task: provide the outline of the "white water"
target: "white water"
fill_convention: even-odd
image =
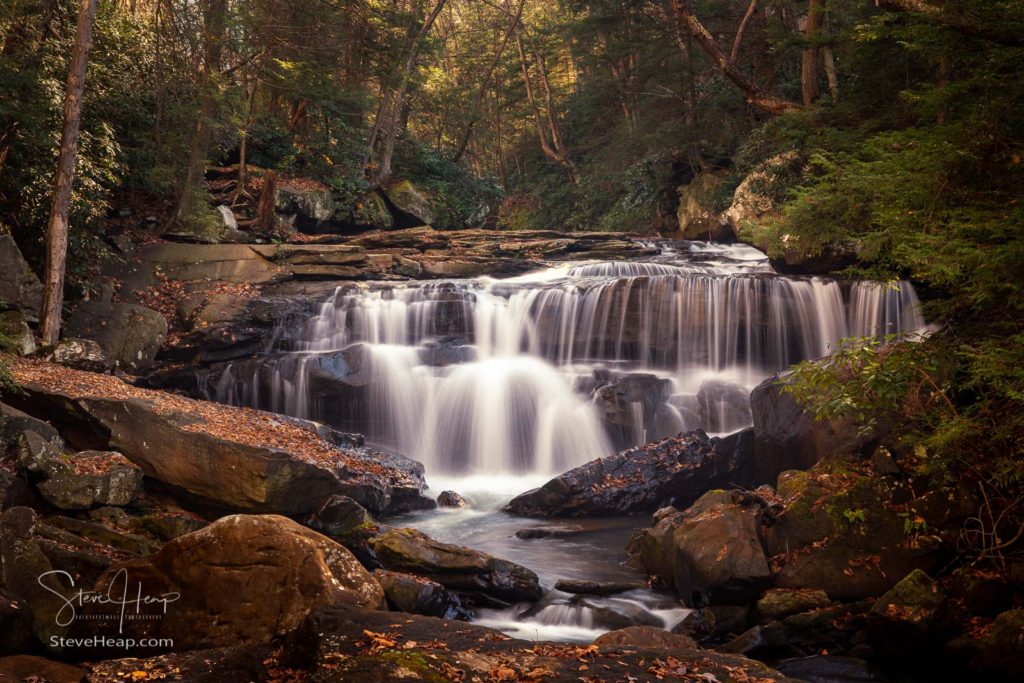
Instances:
[[[556,473],[621,448],[698,427],[715,432],[733,431],[750,423],[745,394],[762,379],[801,360],[826,355],[842,337],[919,331],[924,325],[911,284],[843,283],[825,278],[790,278],[774,275],[764,255],[748,246],[688,243],[668,247],[658,260],[561,264],[516,278],[340,287],[320,308],[287,352],[216,369],[207,385],[210,399],[255,406],[330,423],[343,429],[365,433],[369,441],[423,461],[429,473]]]

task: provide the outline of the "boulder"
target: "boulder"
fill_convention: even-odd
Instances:
[[[709,380],[702,383],[696,396],[699,416],[702,424],[707,431],[720,433],[734,431],[751,425],[752,421],[750,395],[747,389],[741,385],[719,380]]]
[[[720,220],[715,211],[715,203],[722,181],[721,176],[714,173],[699,173],[686,185],[678,187],[679,202],[676,213],[679,233],[682,239],[693,240],[728,241],[735,238],[732,224]]]
[[[764,161],[742,180],[735,191],[731,205],[720,215],[720,220],[731,225],[738,236],[763,251],[768,251],[768,247],[776,245],[768,243],[769,234],[761,229],[761,222],[772,216],[776,209],[776,202],[771,193],[772,185],[789,175],[801,165],[801,159],[797,151],[790,151],[775,156]]]
[[[539,488],[519,495],[508,504],[506,511],[523,516],[548,517],[611,516],[648,513],[670,504],[680,507],[690,504],[709,488],[744,481],[745,451],[739,446],[749,435],[727,439],[709,439],[703,431],[697,430],[595,460],[556,477]]]
[[[705,510],[684,515],[671,535],[675,553],[673,565],[672,583],[681,596],[690,596],[696,590],[716,603],[744,603],[756,598],[765,589],[771,585],[771,574],[762,544],[759,529],[761,522],[760,511],[754,506],[744,507],[736,501],[714,503]]]
[[[647,583],[637,582],[602,582],[585,580],[559,579],[555,584],[554,589],[573,594],[604,595],[612,595],[633,590],[642,590],[648,587]]]
[[[23,257],[16,243],[10,235],[0,234],[0,301],[4,306],[13,308],[33,317],[38,315],[43,293],[42,284]]]
[[[112,371],[114,363],[108,359],[103,350],[97,342],[91,340],[75,338],[63,338],[53,349],[51,360],[56,364],[74,369],[92,372],[107,373]]]
[[[429,198],[408,180],[402,180],[391,184],[385,188],[385,195],[392,205],[403,216],[405,224],[422,225],[435,225],[437,218]]]
[[[584,531],[583,526],[570,524],[569,525],[533,527],[517,530],[515,534],[516,538],[527,540],[545,538],[563,538],[580,534]]]
[[[14,440],[16,463],[20,471],[36,477],[49,478],[69,469],[69,459],[65,452],[63,439],[58,438],[48,438],[35,431],[25,430],[17,435]]]
[[[283,676],[290,678],[293,672],[283,670],[279,660],[280,651],[271,645],[258,645],[241,646],[209,649],[142,657],[124,657],[125,651],[110,654],[122,658],[103,661],[92,661],[86,665],[89,671],[83,683],[137,683],[151,680],[186,681],[190,683],[248,683],[278,680]]]
[[[789,677],[809,683],[867,683],[887,680],[862,659],[829,655],[812,655],[812,656],[789,659],[775,665],[778,671]]]
[[[395,221],[384,199],[379,192],[374,191],[363,195],[358,199],[352,211],[349,221],[356,227],[375,230],[392,230],[395,226]]]
[[[130,386],[111,376],[61,369],[59,376],[49,364],[24,362],[11,368],[23,389],[18,405],[66,425],[97,448],[116,450],[141,467],[146,475],[173,487],[179,496],[223,512],[265,512],[299,516],[308,514],[330,495],[348,495],[371,511],[395,513],[434,506],[421,492],[425,487],[422,465],[402,457],[351,444],[339,446],[325,440],[317,430],[323,426],[257,411],[204,402]]]
[[[352,498],[342,495],[331,495],[304,521],[307,526],[331,538],[348,549],[368,568],[375,569],[381,566],[371,540],[390,528],[375,521],[371,514]]]
[[[947,615],[947,597],[937,583],[921,570],[914,570],[879,598],[868,614],[868,632],[877,651],[883,655],[898,656],[909,650],[932,646],[941,641],[936,635]]]
[[[21,310],[0,311],[0,350],[7,350],[23,356],[29,355],[35,352],[36,344],[34,336],[26,321],[25,315]]]
[[[286,216],[295,216],[297,227],[307,230],[314,230],[331,220],[335,212],[335,205],[330,187],[309,179],[285,179],[279,181],[275,188],[275,208],[277,212]]]
[[[138,608],[152,618],[124,624],[139,635],[173,639],[176,650],[267,642],[296,628],[311,610],[318,606],[353,605],[376,610],[384,606],[384,593],[379,583],[341,545],[284,517],[273,515],[235,515],[222,518],[202,530],[171,540],[155,555],[112,566],[97,583],[97,590],[107,591],[119,581],[137,582],[142,593],[155,600]]]
[[[47,480],[37,485],[38,490],[47,501],[56,507],[66,510],[82,510],[105,505],[122,506],[130,504],[142,493],[143,473],[142,469],[117,452],[87,451],[75,454],[68,460],[68,466],[51,475]]]
[[[1021,645],[1024,640],[1024,609],[1011,609],[998,615],[988,628],[978,636],[965,635],[950,642],[947,648],[952,654],[968,659],[972,667],[992,676],[1002,676],[1009,680],[1020,680],[1024,675],[1024,649]]]
[[[542,594],[537,575],[523,566],[468,548],[439,542],[414,529],[401,528],[387,531],[370,542],[384,568],[394,571],[414,574],[431,579],[451,590],[465,594],[471,601],[488,604],[538,600]]]
[[[418,576],[378,569],[373,574],[381,585],[391,608],[398,611],[450,619],[467,620],[472,616],[462,605],[459,597],[437,582]]]
[[[827,455],[855,454],[870,448],[879,436],[875,432],[864,433],[861,425],[848,417],[819,421],[790,394],[783,390],[786,374],[772,376],[756,387],[750,395],[750,403],[754,428],[757,476],[760,481],[771,482],[784,470],[809,468]]]
[[[468,504],[466,500],[461,495],[454,491],[448,490],[441,492],[437,498],[437,503],[439,507],[456,508],[466,507]]]
[[[69,336],[87,339],[98,343],[106,356],[124,371],[135,374],[143,373],[151,367],[167,335],[167,323],[161,314],[145,307],[126,303],[108,303],[93,301],[86,301],[79,304],[67,322],[66,331]]]
[[[767,622],[782,619],[791,615],[827,606],[831,602],[827,594],[820,590],[798,589],[770,589],[757,601],[756,606],[757,615],[762,622]]]

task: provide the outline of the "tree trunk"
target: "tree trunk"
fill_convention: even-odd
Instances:
[[[821,0],[808,0],[808,12],[804,37],[805,43],[802,54],[802,96],[804,105],[809,106],[820,97],[819,72],[820,50],[818,44],[819,38],[818,34],[821,26]]]
[[[69,233],[68,216],[72,189],[83,100],[84,84],[88,55],[92,41],[92,32],[98,0],[81,0],[75,41],[69,71],[64,108],[64,117],[59,160],[54,185],[50,215],[46,233],[46,263],[44,277],[44,292],[40,317],[40,335],[44,344],[54,345],[59,337],[67,250]]]
[[[758,0],[751,0],[749,5],[735,35],[732,48],[730,54],[730,61],[736,62],[745,31],[751,20],[755,14],[758,4]]]
[[[518,29],[515,33],[516,44],[520,60],[521,70],[528,102],[533,110],[535,126],[542,152],[548,158],[564,166],[571,181],[576,182],[575,170],[571,162],[556,149],[549,144],[540,110],[535,98],[532,81],[529,75],[529,68],[521,36]]]
[[[481,108],[495,70],[513,33],[517,30],[526,0],[520,0],[518,8],[512,20],[511,28],[505,34],[498,47],[486,73],[480,85],[474,107],[471,112],[471,118],[461,141],[452,158],[452,162],[458,162],[464,154],[473,132],[474,127],[479,120]]]
[[[393,153],[402,118],[408,83],[415,65],[420,43],[429,33],[434,23],[446,4],[446,0],[438,0],[436,5],[421,27],[413,41],[403,69],[400,84],[395,95],[392,113],[385,143],[385,148],[377,174],[372,186],[378,188],[390,179]]]
[[[678,22],[682,30],[692,36],[701,46],[724,76],[744,92],[749,104],[770,114],[777,115],[801,110],[801,105],[768,93],[750,77],[737,67],[721,49],[713,37],[695,16],[688,0],[671,0]]]
[[[211,122],[216,114],[217,100],[217,85],[215,79],[221,60],[226,23],[227,0],[206,0],[204,15],[204,56],[200,74],[201,86],[201,102],[199,116],[194,126],[189,148],[189,158],[177,208],[170,223],[181,222],[195,211],[196,187],[203,176],[212,132]]]

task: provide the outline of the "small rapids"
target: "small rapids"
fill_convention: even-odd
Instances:
[[[604,632],[632,625],[649,625],[670,630],[690,612],[674,595],[663,591],[639,589],[607,596],[575,595],[553,589],[557,579],[584,579],[592,581],[645,582],[645,576],[624,566],[626,542],[633,531],[646,523],[646,518],[547,520],[526,520],[499,511],[515,494],[543,484],[546,478],[534,475],[521,477],[476,476],[465,478],[432,478],[431,491],[458,490],[469,502],[469,507],[416,513],[397,519],[396,523],[416,527],[438,540],[472,547],[527,566],[537,573],[546,594],[538,603],[516,605],[506,609],[480,609],[474,622],[523,639],[588,643]],[[582,531],[569,536],[532,539],[517,539],[515,531],[536,527],[563,527],[567,525],[582,526]]]

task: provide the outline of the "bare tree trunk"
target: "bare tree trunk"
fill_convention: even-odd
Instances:
[[[751,0],[743,18],[738,28],[735,36],[730,54],[730,61],[735,62],[737,58],[742,42],[745,31],[751,20],[755,14],[758,4],[758,0]]]
[[[481,108],[495,70],[513,33],[517,30],[526,0],[520,0],[518,8],[512,20],[511,26],[504,36],[498,47],[479,88],[475,104],[471,112],[471,118],[462,139],[451,161],[458,162],[465,152],[475,125],[479,121]]]
[[[808,0],[808,12],[804,37],[805,43],[802,54],[802,96],[804,105],[809,106],[820,97],[819,77],[819,70],[820,50],[818,46],[818,35],[821,24],[821,0]]]
[[[713,37],[696,17],[688,0],[671,0],[680,27],[697,41],[727,79],[731,81],[745,93],[749,104],[770,114],[777,115],[801,110],[801,105],[768,93],[749,76],[737,67],[721,49]]]
[[[195,208],[195,189],[203,175],[212,132],[211,122],[216,113],[216,88],[215,75],[219,71],[226,25],[227,0],[206,0],[204,15],[204,55],[201,70],[201,105],[198,119],[195,124],[190,142],[189,157],[178,206],[171,220],[172,223],[180,221],[192,214]]]
[[[528,101],[534,113],[535,126],[542,152],[546,157],[563,165],[572,181],[576,182],[575,170],[570,160],[549,144],[540,110],[535,98],[532,81],[529,75],[529,68],[519,29],[515,34],[517,49],[519,54],[522,74]]]
[[[410,47],[396,94],[383,154],[376,178],[371,185],[378,188],[389,180],[391,173],[391,165],[393,153],[403,114],[408,83],[415,65],[420,43],[429,33],[434,23],[446,4],[446,0],[438,0],[434,8],[421,27]]]
[[[68,217],[72,189],[83,100],[84,86],[88,55],[92,42],[92,32],[98,0],[81,0],[74,48],[70,65],[64,107],[64,119],[59,160],[54,185],[50,215],[46,235],[46,262],[44,278],[44,292],[40,317],[40,335],[44,344],[55,344],[59,337],[69,230]]]

